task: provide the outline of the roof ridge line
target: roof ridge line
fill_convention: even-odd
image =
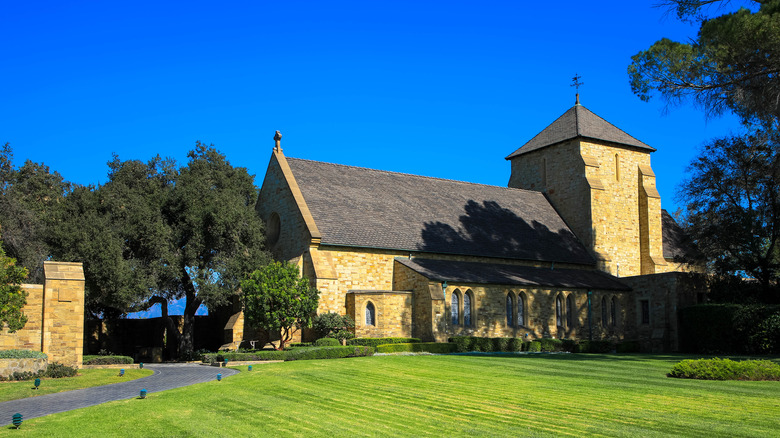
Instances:
[[[600,119],[617,130],[625,134],[631,138],[642,144],[646,145],[647,147],[652,148],[652,147],[643,142],[611,122],[592,111],[580,104],[581,107]],[[631,146],[630,144],[626,146]],[[582,135],[580,136],[587,137]],[[578,134],[579,136],[579,131]]]
[[[509,187],[480,183],[471,182],[459,180],[428,176],[404,172],[391,171],[361,166],[356,166],[308,159],[289,157],[285,157],[289,160],[302,161],[314,163],[323,164],[339,167],[346,167],[356,169],[372,171],[387,174],[408,176],[413,177],[462,184],[472,186],[477,186],[494,188],[511,191],[518,191],[542,194],[544,193],[538,191],[518,188]]]

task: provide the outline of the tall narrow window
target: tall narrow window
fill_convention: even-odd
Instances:
[[[616,325],[617,303],[616,297],[612,297],[611,301],[610,312],[610,325],[613,327],[617,326]]]
[[[514,302],[513,297],[511,292],[506,295],[506,312],[507,324],[510,328],[514,326]]]
[[[574,307],[572,294],[569,294],[566,299],[566,321],[567,327],[572,328],[573,324]]]
[[[517,322],[518,326],[526,326],[525,307],[525,301],[523,293],[518,294],[517,317]]]
[[[365,326],[376,326],[376,314],[374,305],[370,302],[368,302],[365,309]]]
[[[608,310],[606,297],[602,297],[601,304],[601,321],[603,328],[607,328],[608,326]]]
[[[616,153],[615,156],[615,180],[618,181],[620,180],[620,167],[619,154]]]
[[[556,324],[559,328],[563,326],[563,314],[562,301],[560,295],[556,297],[556,304],[555,302],[556,310]]]
[[[470,292],[465,292],[463,299],[463,303],[464,325],[467,326],[472,326],[472,298]]]
[[[459,324],[459,296],[457,291],[452,293],[451,300],[451,318],[453,326]]]
[[[650,311],[649,300],[640,300],[641,310],[641,323],[644,324],[649,324],[650,322]]]
[[[547,163],[546,158],[542,158],[541,170],[541,176],[543,188],[545,191],[547,188]]]

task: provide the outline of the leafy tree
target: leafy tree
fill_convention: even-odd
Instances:
[[[724,275],[748,275],[759,282],[766,298],[777,300],[777,282],[780,278],[780,167],[780,144],[777,133],[761,131],[750,135],[736,136],[717,139],[705,145],[703,151],[689,167],[690,177],[682,183],[678,197],[688,205],[684,217],[687,232],[709,265],[711,272]]]
[[[687,43],[674,42],[668,39],[661,39],[645,50],[632,57],[633,63],[627,68],[633,93],[648,101],[653,93],[660,94],[668,103],[675,104],[690,99],[710,115],[717,115],[729,110],[741,117],[744,122],[766,126],[777,125],[780,112],[780,0],[751,1],[760,7],[755,13],[745,8],[711,19],[704,19],[702,13],[703,7],[729,2],[709,0],[674,0],[663,3],[676,10],[678,17],[702,20],[698,38]]]
[[[49,243],[49,237],[52,220],[63,203],[65,197],[71,190],[71,186],[58,172],[51,172],[47,166],[27,160],[20,168],[14,168],[12,164],[13,153],[10,146],[7,142],[0,150],[0,224],[3,228],[4,247],[8,255],[16,259],[18,263],[30,272],[30,282],[43,283],[43,262],[51,257],[53,251]]]
[[[163,304],[163,314],[167,314],[166,304],[169,300],[185,298],[184,321],[179,348],[180,353],[193,350],[194,314],[202,303],[210,309],[226,304],[237,295],[242,276],[267,263],[268,257],[263,248],[264,238],[262,222],[254,209],[257,197],[257,189],[245,168],[235,168],[213,147],[197,142],[194,150],[189,152],[188,165],[178,168],[173,160],[156,157],[146,163],[134,160],[122,161],[116,156],[109,164],[109,181],[102,186],[76,189],[68,198],[61,216],[56,239],[61,258],[83,262],[87,279],[88,304],[94,314],[115,317],[127,312],[145,309],[158,302]]]
[[[318,291],[311,287],[308,280],[300,276],[298,269],[295,265],[285,262],[274,262],[261,269],[252,272],[248,278],[241,282],[241,286],[244,296],[244,313],[247,320],[252,325],[265,330],[270,334],[278,335],[280,340],[278,349],[283,349],[285,345],[292,337],[295,331],[303,327],[310,327],[312,323],[312,316],[317,309],[318,299]]]
[[[0,328],[7,323],[10,332],[14,332],[24,327],[28,319],[21,310],[26,303],[27,293],[22,289],[20,285],[27,277],[28,272],[25,268],[16,266],[16,260],[7,256],[0,245]]]

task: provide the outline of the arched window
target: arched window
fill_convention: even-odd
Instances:
[[[459,325],[459,291],[457,290],[452,293],[451,300],[451,315],[452,325]]]
[[[611,300],[610,315],[610,325],[613,327],[617,326],[616,325],[617,303],[616,297],[613,296]]]
[[[525,303],[525,299],[522,292],[518,294],[517,317],[517,322],[518,326],[526,326]]]
[[[566,321],[567,327],[571,328],[573,325],[574,306],[572,294],[569,294],[566,299]]]
[[[615,156],[615,180],[618,181],[620,180],[620,165],[619,154],[616,153]]]
[[[511,292],[508,292],[506,298],[506,316],[507,324],[510,328],[514,326],[514,300]]]
[[[559,294],[556,298],[555,306],[556,308],[556,324],[559,328],[563,326],[563,312],[561,296]]]
[[[374,305],[370,302],[368,302],[365,309],[365,326],[376,326],[376,314]]]
[[[467,291],[464,295],[463,304],[464,326],[472,326],[472,299],[471,292]]]
[[[609,327],[608,326],[608,315],[607,302],[606,297],[602,297],[601,304],[601,318],[602,326],[605,328]]]

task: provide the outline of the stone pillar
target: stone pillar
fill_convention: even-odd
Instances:
[[[84,276],[82,263],[52,262],[47,260],[44,264],[45,278],[43,296],[43,321],[41,335],[41,351],[48,355],[49,363],[57,362],[74,367],[81,367],[83,355],[84,317]]]

